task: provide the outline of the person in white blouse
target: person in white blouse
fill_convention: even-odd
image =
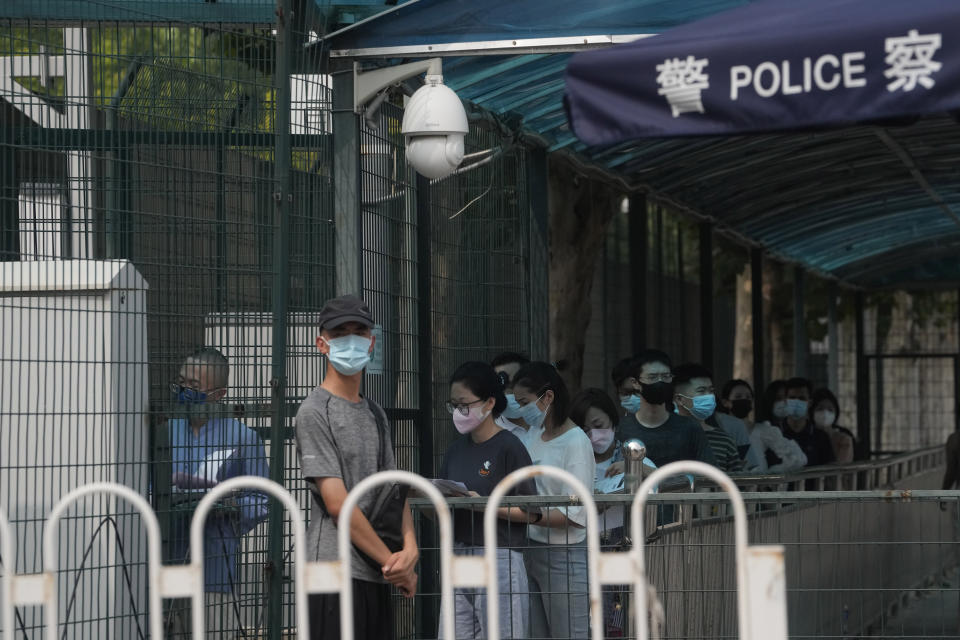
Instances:
[[[490,363],[496,372],[503,387],[507,403],[506,407],[496,421],[498,426],[512,433],[522,441],[526,438],[528,426],[520,417],[520,407],[515,398],[513,391],[513,384],[516,374],[522,366],[530,362],[529,358],[520,353],[512,352],[503,352],[494,357]]]
[[[759,473],[784,474],[800,470],[807,464],[807,458],[797,443],[784,437],[780,429],[767,421],[755,422],[756,410],[753,388],[745,380],[735,379],[727,382],[722,388],[720,402],[724,410],[745,423],[750,434],[751,446],[758,454],[758,463],[747,468],[748,471]],[[775,391],[769,394],[771,406],[776,395]],[[772,411],[772,407],[767,407],[767,412]]]
[[[543,510],[540,519],[529,526],[529,546],[524,553],[530,588],[530,638],[589,638],[589,608],[586,539],[586,510],[582,507],[556,507]],[[594,450],[588,435],[569,419],[570,393],[554,365],[543,362],[532,362],[522,367],[514,378],[513,394],[521,407],[522,418],[530,428],[524,441],[534,465],[556,466],[570,472],[589,490],[593,488],[595,472]],[[550,496],[570,496],[573,490],[562,481],[539,475],[536,479],[538,494]]]

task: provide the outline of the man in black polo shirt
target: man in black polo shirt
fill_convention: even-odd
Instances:
[[[807,457],[807,466],[815,466],[829,464],[835,462],[835,457],[830,436],[825,432],[816,428],[809,416],[810,401],[813,391],[812,383],[808,379],[796,377],[787,381],[786,386],[787,408],[787,415],[783,420],[780,425],[784,435],[787,439],[795,440]]]

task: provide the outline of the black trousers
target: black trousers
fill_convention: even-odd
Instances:
[[[395,640],[393,608],[389,584],[383,584],[353,579],[354,640]],[[338,594],[311,594],[308,599],[310,630],[310,640],[340,640],[340,598]]]

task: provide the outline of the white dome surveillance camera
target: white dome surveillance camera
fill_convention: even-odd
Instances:
[[[464,136],[469,131],[466,113],[460,100],[454,91],[442,84],[441,76],[427,75],[426,84],[415,92],[405,107],[401,131],[405,137],[407,161],[423,176],[433,179],[446,177],[455,171],[464,158]]]

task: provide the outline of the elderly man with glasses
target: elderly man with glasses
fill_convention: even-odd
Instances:
[[[184,563],[189,561],[189,528],[194,509],[207,490],[227,479],[245,475],[269,477],[269,470],[263,442],[254,431],[232,416],[223,401],[227,394],[229,367],[228,359],[218,350],[206,346],[187,357],[171,387],[173,404],[171,417],[166,424],[170,446],[172,526],[167,546],[168,562]],[[204,607],[206,638],[233,638],[243,627],[240,604],[243,594],[239,566],[239,551],[242,537],[267,518],[269,498],[258,492],[240,491],[219,502],[207,517],[204,529]],[[190,638],[191,607],[187,599],[173,601],[166,623],[166,636],[170,638]]]

